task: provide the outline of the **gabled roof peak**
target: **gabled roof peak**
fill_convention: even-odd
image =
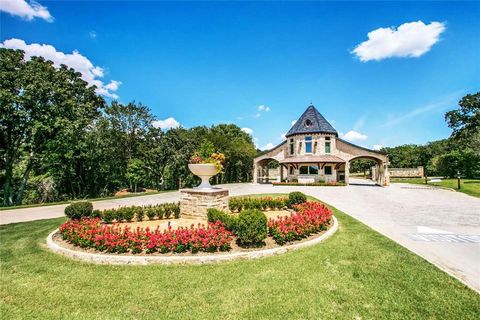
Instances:
[[[297,134],[320,133],[324,133],[333,134],[338,137],[338,133],[333,127],[321,114],[315,107],[311,102],[305,111],[295,123],[289,131],[287,132],[286,137],[288,137]]]

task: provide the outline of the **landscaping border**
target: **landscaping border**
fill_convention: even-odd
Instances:
[[[54,252],[74,259],[97,264],[134,265],[161,264],[203,264],[245,259],[254,259],[281,254],[291,251],[312,246],[324,241],[334,234],[338,229],[338,222],[335,216],[332,216],[333,222],[332,226],[324,233],[317,237],[311,240],[294,244],[268,249],[263,249],[243,252],[229,253],[223,253],[199,255],[174,255],[170,256],[146,255],[113,255],[98,253],[91,253],[73,250],[64,247],[60,245],[53,240],[53,235],[59,231],[59,228],[49,234],[46,240],[48,248]]]

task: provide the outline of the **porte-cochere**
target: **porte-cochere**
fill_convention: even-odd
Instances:
[[[340,182],[349,183],[349,168],[351,161],[363,158],[376,161],[372,178],[378,185],[385,186],[389,185],[388,162],[387,156],[379,152],[359,146],[339,138],[338,133],[313,105],[310,105],[287,133],[286,140],[272,149],[254,159],[254,183],[269,183],[269,163],[276,160],[279,164],[278,175],[280,181],[297,182],[307,184],[317,182]]]

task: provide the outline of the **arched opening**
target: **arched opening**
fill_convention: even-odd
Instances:
[[[350,159],[348,163],[350,176],[349,179],[349,185],[366,185],[370,186],[379,185],[381,186],[388,185],[388,170],[387,163],[383,159],[379,158],[369,155],[359,155],[361,156],[356,156]]]
[[[257,183],[263,183],[280,182],[283,178],[284,174],[283,170],[285,170],[283,166],[276,160],[272,158],[266,158],[256,163],[256,168],[257,172],[255,172],[257,179]]]

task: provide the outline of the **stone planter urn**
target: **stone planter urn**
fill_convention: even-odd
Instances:
[[[195,175],[201,178],[202,181],[200,185],[194,188],[195,189],[213,189],[213,188],[209,182],[209,179],[218,173],[219,171],[214,164],[206,163],[208,164],[188,164],[188,166],[191,172]]]

